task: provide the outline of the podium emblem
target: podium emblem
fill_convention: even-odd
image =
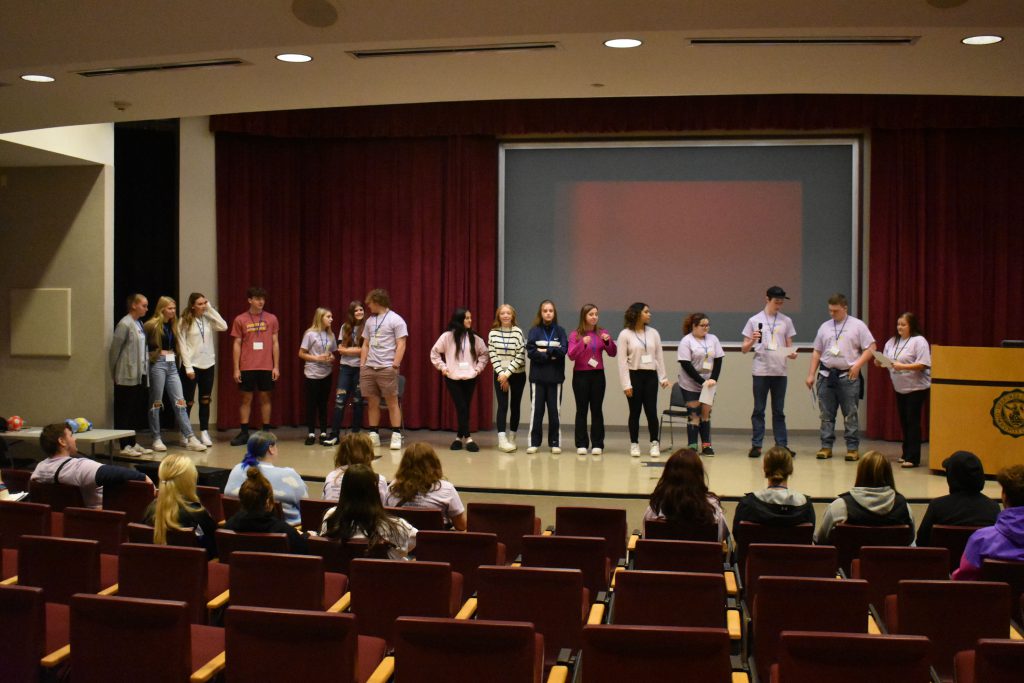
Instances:
[[[1024,435],[1024,390],[1014,389],[1002,393],[994,401],[990,413],[995,427],[1003,434],[1016,438]]]

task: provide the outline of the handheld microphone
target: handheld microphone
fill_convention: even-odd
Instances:
[[[758,331],[760,336],[761,334],[761,337],[758,342],[763,344],[763,334],[760,333],[762,333],[763,323],[758,322]]]

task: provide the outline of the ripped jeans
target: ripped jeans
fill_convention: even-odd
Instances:
[[[182,436],[186,440],[194,435],[188,416],[181,383],[177,367],[174,361],[163,360],[162,358],[149,365],[149,394],[150,406],[148,414],[149,425],[155,440],[160,438],[160,415],[163,405],[162,401],[166,388],[166,393],[175,406],[175,413]]]

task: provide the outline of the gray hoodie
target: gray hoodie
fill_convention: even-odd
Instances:
[[[889,513],[893,508],[896,498],[895,490],[887,486],[880,487],[853,487],[849,493],[856,502],[871,512],[881,515]],[[840,497],[833,501],[826,510],[822,518],[821,524],[814,536],[814,542],[819,544],[827,543],[833,527],[849,518],[846,502]],[[907,511],[910,516],[911,525],[914,525],[912,513],[908,505]]]
[[[115,385],[128,386],[134,386],[147,383],[148,362],[146,356],[146,343],[138,322],[129,315],[125,315],[118,323],[115,329],[109,352],[109,365]]]

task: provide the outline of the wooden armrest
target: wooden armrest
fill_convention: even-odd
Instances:
[[[888,635],[888,629],[882,617],[873,604],[869,604],[868,629],[868,633],[874,635]]]
[[[71,650],[70,645],[66,645],[50,653],[41,658],[40,663],[43,668],[53,668],[61,664],[69,658]]]
[[[511,567],[518,568],[522,566],[521,561],[515,561],[510,564]]]
[[[386,683],[390,680],[394,673],[395,667],[395,656],[390,656],[384,658],[368,679],[366,683]]]
[[[546,536],[550,536],[554,535],[554,529],[553,527],[549,527],[542,532],[541,535]]]
[[[868,617],[867,632],[870,635],[881,635],[882,633],[873,615],[869,613]]]
[[[116,583],[112,585],[100,591],[99,591],[98,595],[106,596],[110,596],[117,595],[119,590],[119,585]]]
[[[4,580],[0,581],[0,585],[18,585],[18,576],[16,575]]]
[[[742,634],[741,616],[739,611],[735,609],[730,609],[726,611],[727,621],[727,628],[731,640],[741,640]]]
[[[1019,631],[1011,624],[1009,635],[1009,639],[1014,640],[1021,641],[1019,640],[1024,640],[1024,635]]]
[[[748,672],[738,671],[733,671],[731,677],[732,683],[749,683],[750,678]]]
[[[339,600],[328,608],[326,612],[333,612],[338,613],[347,611],[351,605],[351,592],[346,592]]]
[[[613,572],[610,583],[610,586],[613,590],[616,584],[616,580],[617,576],[620,572],[625,571],[625,567],[617,566]]]
[[[737,582],[735,573],[731,571],[725,571],[723,575],[726,587],[727,596],[734,597],[738,594]]]
[[[216,523],[219,528],[223,528],[226,524],[226,521],[228,520],[220,520]]]
[[[599,602],[592,605],[590,611],[587,622],[587,625],[598,625],[603,623],[606,607],[605,603]]]
[[[207,604],[207,610],[213,610],[220,609],[229,602],[230,592],[231,591],[227,590],[212,598]]]
[[[478,606],[478,598],[472,597],[465,601],[462,607],[458,612],[455,617],[456,620],[468,620],[472,618],[476,611]]]
[[[568,680],[569,674],[569,667],[562,665],[557,665],[552,667],[547,680],[547,683],[564,683]]]
[[[627,545],[627,551],[634,552],[636,548],[636,544],[640,537],[639,531],[635,530],[630,536]]]
[[[220,672],[225,668],[226,657],[223,651],[201,667],[190,676],[190,683],[206,683],[214,678]]]

